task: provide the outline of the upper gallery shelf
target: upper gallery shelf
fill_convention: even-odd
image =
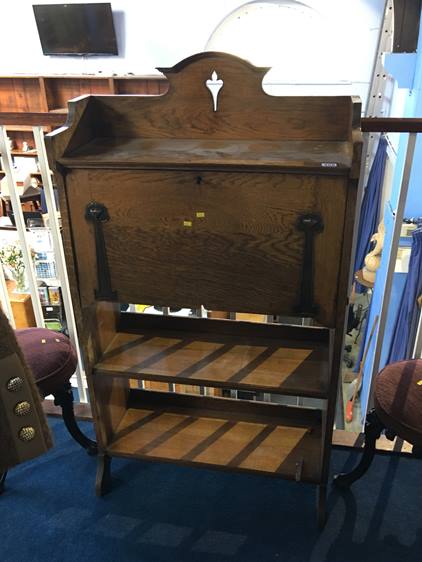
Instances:
[[[240,164],[262,170],[306,168],[310,171],[326,174],[345,175],[353,166],[354,156],[353,151],[361,145],[351,138],[357,128],[350,128],[360,120],[360,102],[349,96],[321,97],[280,97],[267,95],[262,88],[262,80],[268,69],[252,67],[248,62],[219,53],[208,52],[191,58],[172,68],[160,69],[168,80],[168,91],[165,95],[131,96],[89,95],[70,102],[68,120],[64,129],[60,133],[60,143],[55,145],[55,158],[62,166],[81,167],[121,167],[136,168],[153,167],[180,168],[210,167],[232,168]],[[201,58],[209,59],[210,64],[206,67],[199,62]],[[357,177],[359,171],[352,169],[350,177]],[[325,114],[330,114],[330,120],[322,119]]]
[[[351,166],[353,156],[350,143],[344,142],[312,142],[294,141],[290,142],[233,140],[229,141],[198,139],[166,139],[119,138],[118,144],[114,138],[97,138],[60,159],[61,164],[84,168],[91,167],[151,168],[158,167],[192,169],[199,167],[207,168],[250,166],[264,170],[270,170],[274,168],[306,168],[313,171],[340,173],[347,173]]]

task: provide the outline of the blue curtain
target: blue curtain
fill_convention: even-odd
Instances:
[[[378,229],[382,188],[387,152],[387,142],[384,136],[380,136],[379,142],[377,150],[372,164],[362,202],[358,232],[354,268],[354,273],[362,269],[364,265],[364,260],[371,248],[371,244],[370,240],[372,236]],[[366,292],[367,288],[356,282],[355,289],[357,293]]]
[[[387,141],[383,135],[379,138],[379,142],[369,175],[367,184],[362,201],[356,248],[354,267],[354,273],[362,269],[364,265],[364,261],[371,248],[371,237],[378,229],[380,210],[382,189],[387,151]],[[354,367],[354,372],[358,372],[360,368],[360,364],[363,357],[364,349],[368,331],[368,322],[370,317],[371,301],[368,310],[363,335],[361,341],[358,358]],[[364,293],[368,289],[355,281],[355,289],[356,293]]]
[[[422,294],[422,227],[418,227],[412,234],[412,246],[408,273],[396,321],[391,345],[388,356],[387,364],[406,359],[411,357],[417,329],[418,320],[420,312],[417,302],[418,297]]]

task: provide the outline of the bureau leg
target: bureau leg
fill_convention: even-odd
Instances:
[[[324,528],[326,522],[327,516],[326,508],[327,496],[327,485],[318,485],[317,494],[317,519],[318,529],[321,530]]]
[[[111,461],[111,457],[106,454],[99,454],[97,457],[97,468],[95,488],[96,488],[96,495],[99,497],[105,494],[110,491],[111,485],[111,474],[110,469]]]

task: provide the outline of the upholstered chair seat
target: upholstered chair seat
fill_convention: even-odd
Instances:
[[[54,395],[54,404],[61,407],[63,420],[70,434],[90,454],[94,456],[97,452],[97,444],[82,433],[75,418],[73,404],[73,393],[70,380],[76,369],[78,361],[76,351],[69,338],[62,334],[43,328],[30,328],[14,330],[14,335],[19,348],[31,373],[40,395],[44,398],[49,395]],[[0,476],[0,494],[3,490],[7,472],[2,472]]]
[[[388,429],[407,441],[418,447],[422,447],[422,359],[397,362],[387,366],[380,372],[376,379],[374,398],[374,408],[379,419]]]
[[[24,329],[16,330],[15,334],[19,345],[30,368],[39,390],[43,397],[53,393],[59,387],[67,383],[76,370],[77,364],[77,357],[76,352],[69,339],[64,335],[48,329],[38,328],[30,328]]]

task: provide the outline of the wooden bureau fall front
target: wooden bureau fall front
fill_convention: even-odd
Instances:
[[[347,295],[348,274],[361,148],[360,103],[350,97],[282,97],[266,95],[261,84],[267,70],[225,53],[205,52],[191,57],[168,69],[160,69],[169,79],[168,94],[153,96],[86,96],[70,102],[67,126],[47,136],[50,160],[60,189],[66,255],[100,450],[96,491],[103,493],[108,485],[111,456],[122,456],[268,474],[319,485],[319,522],[325,521],[325,500]],[[197,318],[187,318],[120,312],[120,303],[152,303],[158,305],[314,318],[312,327]],[[146,390],[132,381],[154,381],[174,385],[260,392],[317,398],[321,407],[307,408],[183,393]]]

